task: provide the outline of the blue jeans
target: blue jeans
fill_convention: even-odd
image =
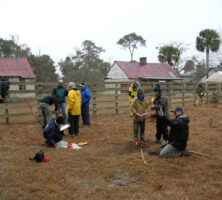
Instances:
[[[84,104],[82,104],[81,109],[82,120],[84,125],[90,126],[90,119],[89,110],[89,106],[88,106]]]
[[[58,103],[58,111],[62,110],[63,114],[64,123],[68,122],[67,121],[66,114],[65,113],[66,107],[66,103],[64,102],[62,103]],[[60,114],[56,114],[56,119],[59,115]]]

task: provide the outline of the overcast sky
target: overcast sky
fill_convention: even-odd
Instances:
[[[146,40],[147,47],[142,47],[135,51],[134,58],[138,60],[141,57],[147,57],[148,62],[158,62],[157,56],[158,52],[157,46],[174,41],[183,42],[190,45],[185,56],[191,56],[198,53],[195,49],[195,41],[196,37],[201,30],[208,28],[215,29],[218,31],[222,31],[222,0],[125,0],[36,0],[0,0],[0,37],[8,40],[10,34],[19,35],[19,42],[28,44],[31,48],[34,54],[38,54],[39,48],[42,54],[48,54],[56,61],[63,59],[67,56],[73,54],[75,47],[79,47],[84,40],[92,40],[97,46],[101,46],[107,51],[102,54],[102,58],[107,61],[121,60],[126,61],[130,60],[130,56],[129,52],[116,45],[117,40],[121,37],[132,32],[135,32]]]

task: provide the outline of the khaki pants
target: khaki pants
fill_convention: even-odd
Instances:
[[[201,105],[203,104],[204,97],[205,96],[197,96],[196,103],[196,105],[198,105],[200,101]]]
[[[42,112],[43,118],[43,126],[46,126],[48,122],[49,122],[52,117],[52,114],[51,109],[49,104],[44,103],[40,103],[40,107]]]

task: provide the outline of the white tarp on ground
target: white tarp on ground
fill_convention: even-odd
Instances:
[[[207,82],[221,82],[222,84],[222,71],[218,72],[217,72],[211,76],[207,79]]]

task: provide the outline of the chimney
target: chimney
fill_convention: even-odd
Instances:
[[[145,57],[141,57],[140,60],[140,64],[147,64],[147,58]]]

